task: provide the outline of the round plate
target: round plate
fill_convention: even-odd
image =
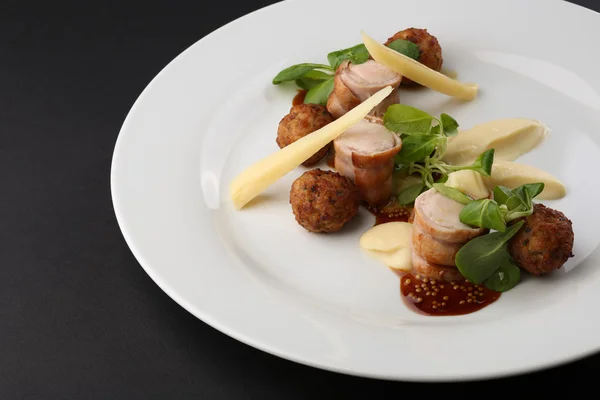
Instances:
[[[223,27],[193,45],[167,66],[142,93],[125,120],[116,145],[111,174],[114,206],[124,237],[143,268],[168,295],[197,317],[234,338],[275,355],[309,365],[350,374],[398,380],[456,380],[503,376],[555,365],[595,352],[600,348],[600,315],[595,307],[600,278],[598,251],[600,215],[595,212],[600,190],[595,183],[595,164],[600,158],[600,82],[594,38],[600,37],[600,19],[596,13],[562,1],[402,0],[371,0],[367,8],[362,0],[327,1],[286,1],[260,10]],[[278,149],[275,140],[278,122],[288,112],[295,89],[292,85],[272,86],[271,79],[284,67],[301,62],[326,62],[327,52],[360,43],[360,29],[381,41],[407,27],[425,27],[441,41],[446,68],[456,71],[460,80],[479,83],[481,92],[475,101],[461,102],[430,90],[402,91],[402,101],[437,115],[443,111],[455,117],[463,129],[492,119],[522,117],[540,120],[551,128],[550,136],[540,147],[518,160],[549,171],[567,184],[567,197],[547,204],[564,212],[574,222],[576,254],[561,270],[543,278],[524,278],[520,284],[493,304],[473,314],[454,317],[427,317],[410,311],[400,298],[398,275],[361,252],[357,240],[373,223],[373,217],[364,211],[338,235],[310,235],[295,222],[288,199],[291,182],[306,169],[297,168],[265,191],[258,202],[235,212],[228,196],[228,183],[247,166]]]

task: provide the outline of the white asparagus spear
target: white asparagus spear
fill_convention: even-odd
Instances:
[[[320,149],[365,117],[368,113],[391,93],[392,87],[388,85],[338,119],[266,157],[252,165],[238,175],[230,184],[230,195],[236,209],[240,209],[280,178],[303,163]]]
[[[478,90],[477,84],[471,83],[464,83],[446,76],[424,65],[413,59],[393,50],[386,46],[374,40],[363,31],[361,31],[363,42],[369,53],[375,61],[385,66],[393,71],[435,91],[464,100],[472,100],[477,96]]]

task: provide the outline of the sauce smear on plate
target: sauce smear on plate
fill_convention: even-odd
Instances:
[[[400,283],[402,298],[409,307],[422,314],[433,316],[456,315],[462,315],[471,313],[479,310],[494,302],[500,297],[501,293],[487,289],[484,285],[476,285],[466,280],[458,282],[436,281],[408,273],[402,273],[396,271],[400,276],[401,281]]]
[[[326,157],[326,162],[329,167],[335,170],[335,154],[333,149],[331,149],[329,153]]]
[[[398,203],[394,197],[388,204],[382,207],[378,207],[366,206],[367,210],[373,214],[376,218],[375,225],[391,222],[408,222],[413,208],[403,206]]]
[[[306,90],[298,90],[298,92],[293,99],[292,104],[293,106],[301,104],[303,104],[306,96],[307,92]]]

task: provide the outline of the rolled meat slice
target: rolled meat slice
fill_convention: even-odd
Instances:
[[[430,279],[441,280],[452,282],[464,281],[464,278],[457,268],[430,263],[422,257],[413,249],[412,254],[412,268],[415,273]]]
[[[402,141],[397,135],[389,131],[383,126],[380,118],[368,117],[350,128],[333,141],[334,151],[334,168],[341,174],[353,180],[358,189],[361,200],[372,206],[378,206],[387,204],[392,196],[393,185],[392,176],[394,165],[394,157],[401,149]]]
[[[413,233],[412,240],[413,250],[412,261],[415,272],[429,278],[453,281],[464,279],[456,267],[455,256],[462,246],[470,240],[487,232],[487,229],[473,228],[461,222],[459,217],[464,205],[443,195],[434,189],[430,189],[418,196],[414,203],[413,218]]]
[[[422,257],[432,263],[447,266],[456,266],[455,261],[455,257],[463,244],[443,241],[436,239],[430,235],[423,232],[420,225],[417,223],[413,223],[412,238],[413,247],[418,254],[422,255]]]
[[[430,189],[417,197],[414,204],[414,223],[419,225],[423,232],[439,240],[452,243],[465,243],[470,240],[487,232],[482,228],[473,228],[461,222],[459,218],[459,215],[464,205],[443,195],[434,189]]]
[[[369,60],[361,64],[353,64],[346,60],[337,68],[334,78],[334,88],[327,101],[327,110],[337,119],[378,91],[387,86],[391,86],[395,89],[382,102],[371,111],[370,115],[378,116],[382,116],[390,105],[399,103],[399,98],[398,87],[402,79],[402,76],[373,60]]]

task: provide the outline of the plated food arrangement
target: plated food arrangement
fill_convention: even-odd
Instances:
[[[461,82],[443,73],[443,53],[439,40],[425,29],[410,28],[395,33],[382,43],[362,33],[363,43],[327,54],[328,64],[306,63],[289,66],[274,77],[273,84],[295,84],[301,89],[288,114],[281,119],[274,139],[280,150],[246,169],[231,182],[230,192],[234,207],[241,209],[274,182],[295,168],[307,169],[290,187],[289,202],[296,222],[310,234],[334,234],[344,229],[363,206],[376,216],[376,225],[361,235],[358,245],[369,255],[399,273],[402,298],[415,310],[426,315],[460,315],[478,310],[493,302],[520,282],[522,273],[537,276],[549,274],[563,266],[573,255],[574,234],[571,221],[561,212],[543,205],[538,200],[555,200],[567,195],[564,184],[547,172],[514,160],[541,145],[549,131],[540,121],[523,118],[501,118],[465,129],[452,117],[445,113],[435,116],[401,101],[405,86],[420,90],[434,90],[464,101],[477,101],[478,85]]]

